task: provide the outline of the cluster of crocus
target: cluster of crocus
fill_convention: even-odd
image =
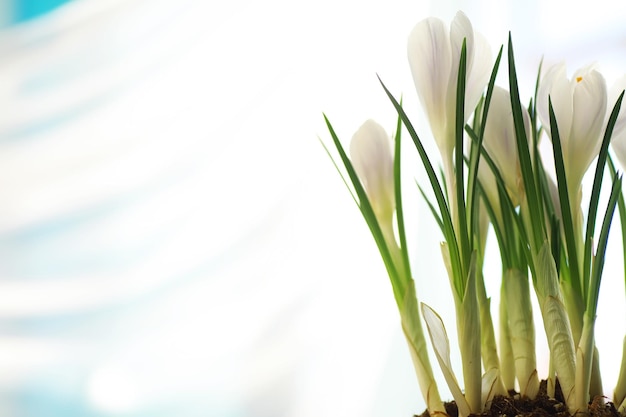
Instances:
[[[399,117],[394,136],[370,119],[353,135],[349,156],[329,122],[325,120],[344,169],[339,169],[371,231],[389,275],[404,331],[424,399],[431,414],[445,413],[426,348],[428,334],[437,361],[462,417],[486,410],[495,394],[508,395],[513,389],[532,400],[540,391],[535,354],[535,333],[531,297],[537,298],[550,353],[548,394],[554,396],[557,379],[570,413],[587,413],[589,400],[603,393],[594,329],[601,281],[610,227],[617,206],[622,217],[622,234],[626,243],[626,206],[621,194],[622,181],[611,158],[610,144],[620,163],[626,163],[626,116],[620,110],[626,78],[619,80],[613,92],[608,92],[603,75],[592,67],[581,68],[569,79],[563,63],[539,73],[535,90],[527,108],[521,104],[511,37],[508,41],[508,90],[495,85],[504,47],[493,60],[488,44],[460,11],[448,27],[439,19],[429,18],[419,23],[409,36],[408,55],[415,86],[440,153],[441,170],[437,170],[403,107],[380,81]],[[411,270],[405,232],[401,180],[401,131],[410,135],[430,182],[431,194],[419,187],[442,233],[441,252],[452,290],[463,373],[461,384],[451,365],[451,350],[443,321],[433,309],[417,300],[414,279],[422,278]],[[487,233],[490,226],[497,239],[502,267],[498,331],[494,330],[490,302],[483,279]],[[613,398],[620,411],[626,415],[626,338],[621,371]],[[548,139],[554,165],[546,166],[538,144]],[[592,189],[582,193],[583,177],[596,161]],[[599,201],[603,182],[611,182],[609,197]]]

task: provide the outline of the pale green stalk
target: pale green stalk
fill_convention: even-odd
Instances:
[[[495,192],[484,193],[484,201],[490,216],[498,242],[503,266],[501,289],[500,318],[500,338],[501,356],[504,360],[500,366],[502,373],[503,383],[507,390],[513,390],[516,376],[519,382],[521,394],[533,399],[538,393],[539,381],[536,370],[536,362],[534,328],[530,298],[530,290],[527,274],[523,272],[528,268],[523,253],[518,253],[521,236],[516,232],[516,228],[513,224],[512,216],[518,216],[514,212],[512,200],[509,195],[509,191],[502,186],[498,189],[499,201],[493,201],[496,196]],[[500,172],[494,164],[492,167],[494,176],[503,182]],[[491,166],[493,162],[487,153],[487,161]]]
[[[618,380],[617,384],[614,390],[613,402],[619,407],[620,414],[626,413],[626,336],[623,341],[622,358]]]
[[[546,241],[536,256],[535,262],[537,274],[535,288],[537,294],[552,360],[568,409],[574,414],[579,410],[575,405],[576,394],[574,389],[576,373],[575,369],[576,359],[569,321],[563,302],[558,283],[558,273],[549,246]]]
[[[482,271],[489,223],[489,217],[483,203],[479,205],[479,223],[477,233],[477,238],[479,251],[478,254],[480,261],[477,271],[478,276],[477,285],[477,294],[480,316],[481,340],[481,350],[484,369],[485,373],[496,370],[498,375],[495,384],[495,392],[499,395],[507,395],[507,390],[504,384],[500,370],[500,364],[491,312],[491,300],[487,295]]]
[[[471,411],[475,413],[482,411],[483,407],[482,401],[482,394],[481,349],[481,333],[480,318],[476,288],[476,269],[475,258],[474,256],[470,266],[465,294],[457,307],[457,328],[462,360],[463,375],[465,384],[465,396]]]
[[[613,401],[622,415],[626,415],[626,336],[623,341],[622,357],[618,379],[614,391]],[[626,288],[626,204],[624,200],[623,191],[618,198],[618,207],[619,211],[622,240],[622,255],[624,266],[625,290]],[[610,172],[613,178],[615,178],[617,174],[616,169],[611,157],[608,157],[608,164]]]
[[[515,362],[510,360],[510,358],[514,358],[513,353],[513,349],[511,341],[510,329],[508,321],[508,310],[505,302],[501,302],[506,299],[506,294],[504,286],[504,280],[503,278],[501,290],[501,300],[499,311],[500,321],[499,325],[500,333],[499,341],[501,362],[500,363],[500,369],[504,385],[506,390],[510,391],[515,389],[515,379],[516,375]]]
[[[513,352],[515,371],[518,381],[521,395],[534,399],[538,393],[539,389],[539,380],[536,368],[535,337],[532,310],[528,308],[530,304],[529,280],[525,272],[517,269],[510,269],[505,272],[503,279],[505,298],[507,305],[509,334]]]
[[[403,301],[402,305],[399,309],[401,317],[402,329],[408,344],[412,360],[416,373],[422,395],[426,402],[429,413],[431,417],[440,416],[448,416],[441,400],[437,385],[434,379],[421,323],[419,319],[418,306],[418,302],[415,293],[414,281],[411,280],[407,289],[406,297]]]

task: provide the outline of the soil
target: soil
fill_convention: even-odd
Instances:
[[[563,401],[563,397],[557,380],[556,394],[554,399],[549,398],[546,393],[546,380],[541,382],[539,394],[536,399],[532,400],[521,396],[515,392],[511,392],[509,396],[496,396],[493,400],[490,409],[480,414],[475,414],[469,417],[568,417],[572,417],[568,411]],[[613,403],[605,401],[606,397],[596,397],[589,403],[588,408],[589,416],[594,417],[621,417]],[[458,417],[458,410],[455,402],[445,403],[446,411],[450,417]],[[420,416],[415,415],[414,417],[430,417],[428,412],[424,411]]]

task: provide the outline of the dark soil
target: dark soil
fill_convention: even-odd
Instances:
[[[490,409],[480,414],[472,415],[477,417],[572,417],[568,411],[563,401],[563,397],[557,380],[556,399],[547,398],[546,389],[546,381],[542,381],[541,384],[539,394],[535,400],[531,400],[525,397],[523,398],[517,393],[511,392],[509,397],[501,396],[496,396],[493,400]],[[588,412],[591,417],[621,417],[613,403],[605,401],[605,397],[597,397],[588,405]],[[458,417],[458,410],[455,402],[445,403],[446,411],[450,417]],[[430,417],[428,412],[426,411],[419,416],[413,417]]]

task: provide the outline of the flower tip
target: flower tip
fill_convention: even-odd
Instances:
[[[391,217],[395,209],[393,167],[393,158],[391,152],[390,137],[382,126],[370,118],[362,124],[353,136],[350,145],[350,154],[353,165],[360,180],[377,215],[381,217]]]

